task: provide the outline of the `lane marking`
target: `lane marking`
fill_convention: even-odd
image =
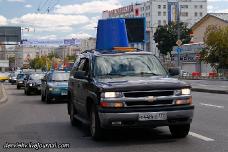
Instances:
[[[194,137],[208,142],[211,141],[216,141],[214,139],[210,138],[204,136],[193,132],[189,132],[189,135]]]
[[[224,109],[224,106],[220,106],[211,104],[200,103],[200,105],[205,106],[217,108]]]

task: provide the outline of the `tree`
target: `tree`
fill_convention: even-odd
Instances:
[[[220,28],[222,27],[213,26],[209,26],[206,31],[205,34],[204,40],[205,44],[205,48],[202,50],[201,55],[201,60],[210,63],[212,67],[213,67],[216,69],[222,68],[223,69],[227,69],[228,67],[228,27]]]
[[[167,25],[161,26],[160,25],[157,29],[154,35],[154,40],[157,44],[158,42],[157,46],[160,51],[161,54],[163,55],[167,55],[171,52],[174,45],[175,47],[178,36],[177,32],[178,30],[178,25],[175,23],[173,22]],[[192,30],[188,28],[186,24],[184,23],[179,23],[180,31],[180,40],[185,44],[189,43],[191,39],[190,32],[191,34]]]

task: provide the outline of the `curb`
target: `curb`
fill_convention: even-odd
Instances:
[[[1,82],[0,88],[1,86],[3,96],[0,100],[0,105],[7,102],[8,99],[6,91],[3,84]]]
[[[202,92],[209,93],[222,94],[228,94],[228,90],[211,90],[199,88],[192,88],[192,91],[197,92]]]

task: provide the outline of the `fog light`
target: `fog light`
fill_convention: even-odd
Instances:
[[[176,100],[176,104],[179,105],[190,104],[191,106],[192,102],[192,96],[191,98],[182,100]]]
[[[108,108],[106,107],[113,108],[119,108],[124,107],[124,104],[121,102],[110,102],[102,101],[101,103],[100,101],[100,106],[106,108],[104,107]]]
[[[123,103],[119,102],[120,103],[116,102],[118,103],[114,103],[114,107],[117,108],[123,107]]]

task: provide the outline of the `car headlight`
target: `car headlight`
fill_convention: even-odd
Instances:
[[[190,95],[191,93],[191,89],[187,88],[183,89],[181,89],[181,94],[184,95]]]
[[[29,86],[33,86],[33,84],[29,84]]]
[[[53,88],[49,88],[49,91],[53,91]]]
[[[120,92],[103,92],[102,94],[101,92],[101,97],[104,98],[116,98],[123,97],[123,94]]]
[[[178,96],[181,95],[190,95],[191,93],[191,89],[187,88],[183,88],[185,89],[175,90],[175,93],[174,94]]]

